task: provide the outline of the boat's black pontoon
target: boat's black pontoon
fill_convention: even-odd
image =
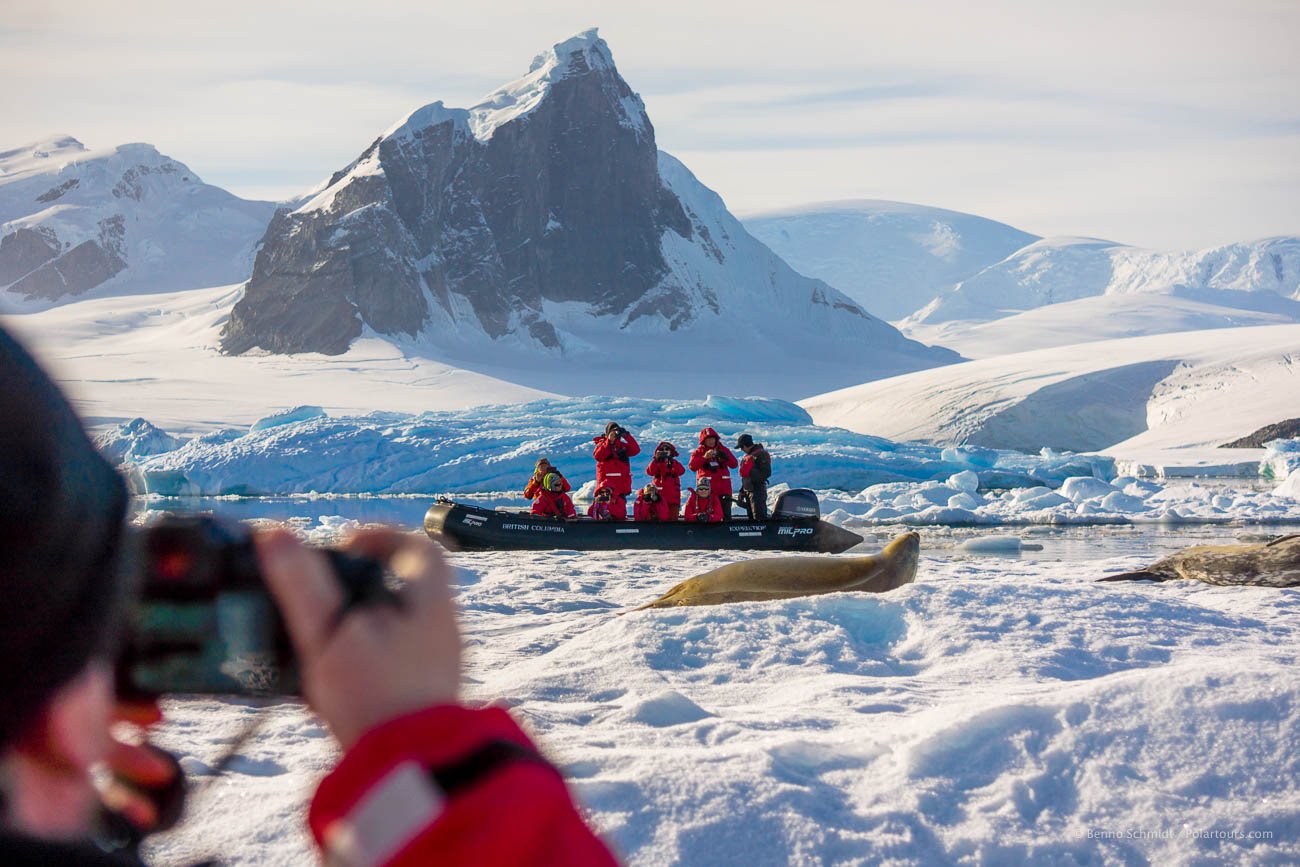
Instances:
[[[492,510],[440,498],[427,512],[424,526],[430,537],[453,548],[469,550],[544,550],[559,549],[594,550],[643,549],[685,550],[776,550],[839,553],[863,541],[858,535],[820,519],[820,509],[814,492],[795,488],[779,496],[770,521],[752,521],[742,518],[720,523],[674,522],[597,521],[585,518],[563,520],[537,516],[527,512]]]

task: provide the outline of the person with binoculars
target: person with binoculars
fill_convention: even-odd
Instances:
[[[503,708],[473,709],[459,702],[461,643],[451,590],[451,570],[438,548],[426,539],[394,530],[371,530],[354,535],[333,558],[303,544],[285,530],[254,535],[249,565],[283,616],[305,699],[339,743],[344,755],[316,790],[306,819],[324,861],[337,865],[508,864],[609,865],[616,859],[581,818],[562,778]],[[25,350],[0,329],[0,564],[0,775],[0,864],[139,865],[138,840],[173,817],[184,789],[178,761],[147,745],[117,740],[117,721],[148,725],[160,719],[155,700],[123,704],[115,695],[115,660],[135,621],[140,579],[126,523],[128,496],[124,481],[91,444],[69,404]],[[352,600],[333,564],[341,559],[372,560],[392,575],[384,604]],[[131,827],[130,845],[113,852],[102,829],[117,822]]]
[[[732,505],[732,486],[730,470],[738,467],[738,462],[733,453],[722,444],[716,430],[711,427],[706,427],[699,432],[699,447],[693,452],[689,462],[689,468],[697,473],[697,486],[707,478],[712,494],[720,501],[724,521],[730,520]]]
[[[669,520],[674,520],[680,515],[681,499],[681,486],[680,479],[687,470],[677,458],[679,452],[671,442],[662,441],[656,446],[652,460],[646,469],[646,474],[652,477],[654,485],[658,489],[669,515]]]
[[[604,435],[594,437],[593,456],[597,464],[596,475],[596,488],[609,487],[613,497],[621,502],[623,516],[627,514],[626,499],[632,490],[630,458],[640,453],[640,446],[633,435],[616,422],[611,421],[606,426]]]

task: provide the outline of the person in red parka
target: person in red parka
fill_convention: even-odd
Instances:
[[[528,499],[532,499],[545,488],[543,484],[546,474],[553,472],[560,476],[562,484],[562,490],[567,493],[572,488],[561,472],[550,463],[548,458],[542,457],[537,461],[534,473],[524,488],[523,496]]]
[[[532,514],[547,517],[576,518],[576,511],[571,499],[564,491],[564,480],[557,472],[551,472],[544,477],[542,490],[537,493],[531,509]]]
[[[622,521],[627,519],[626,504],[625,500],[614,496],[612,490],[609,486],[597,487],[593,497],[593,501],[588,509],[587,515],[595,520],[608,521]]]
[[[653,478],[655,487],[659,489],[661,497],[665,504],[671,519],[675,520],[680,512],[681,498],[680,477],[687,471],[680,461],[676,460],[679,451],[669,441],[661,441],[656,447],[653,459],[646,469],[646,473]]]
[[[688,467],[697,473],[697,485],[708,477],[713,494],[718,497],[721,504],[724,520],[730,520],[732,503],[732,484],[729,470],[738,468],[738,462],[733,453],[722,444],[716,431],[710,427],[705,427],[699,434],[699,446],[692,454]]]
[[[649,484],[641,489],[634,504],[634,520],[663,522],[675,520],[675,515],[670,510],[666,501],[662,496],[659,488],[653,484]]]
[[[723,509],[719,497],[712,492],[709,477],[701,477],[688,499],[684,516],[684,521],[707,522],[719,522],[724,520]]]
[[[629,458],[640,453],[640,447],[633,435],[615,422],[609,422],[604,435],[593,438],[595,445],[593,456],[597,462],[596,483],[597,489],[607,485],[615,498],[623,500],[623,510],[626,515],[626,499],[632,490],[631,471]]]

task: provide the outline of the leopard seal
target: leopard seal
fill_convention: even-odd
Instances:
[[[1265,544],[1203,545],[1187,548],[1140,570],[1105,576],[1097,580],[1104,582],[1135,580],[1150,580],[1159,582],[1171,580],[1195,580],[1214,585],[1249,585],[1282,588],[1300,586],[1300,533],[1277,538]]]
[[[679,583],[661,597],[634,610],[781,599],[844,591],[879,593],[895,589],[914,580],[919,559],[920,537],[916,532],[908,532],[892,540],[879,554],[859,557],[796,557],[760,558],[731,563]]]

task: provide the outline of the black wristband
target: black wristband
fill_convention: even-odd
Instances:
[[[465,757],[454,762],[430,770],[429,774],[441,790],[449,795],[460,789],[470,786],[504,766],[516,762],[525,762],[542,765],[560,774],[558,770],[534,749],[510,740],[498,739],[488,741]]]

